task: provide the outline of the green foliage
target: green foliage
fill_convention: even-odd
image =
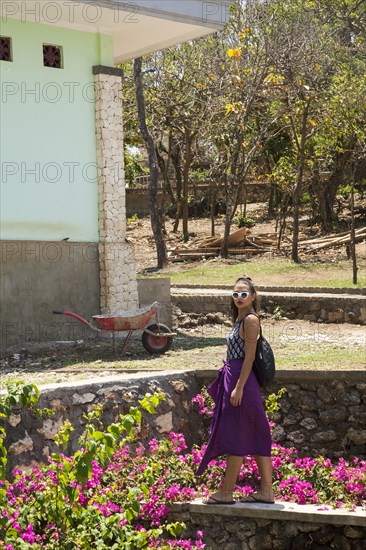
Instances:
[[[338,194],[343,195],[341,196],[348,198],[352,191],[352,186],[350,185],[346,185],[341,187],[338,190]]]
[[[274,319],[277,320],[281,320],[283,317],[283,313],[284,313],[282,309],[278,304],[274,309],[273,316]]]
[[[181,522],[168,522],[166,504],[191,500],[201,491],[205,493],[216,489],[222,478],[225,461],[219,459],[212,462],[209,470],[197,481],[195,471],[204,451],[196,447],[187,453],[183,435],[171,432],[168,437],[159,441],[154,438],[148,442],[149,449],[134,440],[135,432],[142,429],[142,409],[153,414],[164,397],[163,392],[153,394],[146,394],[137,407],[133,407],[105,430],[101,426],[102,407],[98,406],[85,415],[85,433],[79,441],[80,447],[72,456],[66,456],[62,453],[54,453],[49,464],[25,474],[21,471],[14,472],[15,480],[12,485],[4,478],[0,495],[1,516],[0,521],[0,536],[7,550],[44,550],[88,550],[95,548],[100,550],[121,549],[169,550],[169,548],[197,550],[203,547],[202,541],[181,539],[185,525]],[[339,505],[338,500],[351,507],[360,502],[364,496],[366,465],[355,457],[352,465],[340,459],[336,468],[325,457],[298,459],[298,450],[275,445],[273,449],[276,493],[279,499],[306,503]],[[235,490],[242,493],[255,487],[258,472],[253,458],[246,458]],[[266,404],[267,415],[271,418],[279,409],[279,400],[287,390],[282,387],[277,393],[269,395]],[[213,403],[204,388],[194,399],[204,415],[212,409]],[[64,424],[56,441],[63,448],[67,445],[71,428],[70,424]]]
[[[7,512],[0,520],[0,531],[6,527],[4,541],[18,548],[43,548],[68,550],[97,548],[101,550],[151,548],[149,540],[158,540],[161,535],[179,538],[185,526],[182,522],[165,523],[144,521],[141,516],[144,501],[149,500],[151,491],[155,492],[156,480],[162,475],[168,480],[164,459],[172,454],[174,442],[162,441],[157,447],[156,454],[149,458],[143,456],[143,447],[139,447],[142,452],[133,459],[133,451],[128,447],[134,440],[135,432],[141,429],[142,410],[155,415],[158,406],[165,397],[162,391],[153,394],[147,393],[139,402],[139,407],[130,407],[128,414],[120,414],[118,420],[103,430],[101,425],[102,405],[95,405],[91,411],[84,415],[85,425],[84,435],[79,438],[79,449],[71,456],[66,456],[61,452],[52,453],[50,464],[38,471],[33,470],[35,486],[41,479],[50,479],[46,489],[42,485],[30,498],[26,497],[16,522],[10,512],[10,524],[7,519]],[[40,393],[35,386],[24,387],[19,383],[10,388],[10,394],[2,400],[8,415],[12,412],[9,404],[22,402],[25,407],[30,403],[34,406]],[[64,451],[67,447],[73,427],[66,421],[55,438],[55,442]],[[28,489],[22,473],[16,472],[19,500]],[[171,479],[172,484],[178,471],[182,472],[182,464],[177,455],[172,462]],[[7,511],[6,491],[9,485],[3,475],[3,488],[0,494],[0,506]],[[120,464],[114,463],[120,470],[117,477],[110,468],[117,452],[126,457]],[[93,489],[103,481],[104,489],[99,495]],[[41,532],[46,528],[47,544],[37,532]],[[141,530],[136,529],[138,517],[145,527]],[[19,532],[26,529],[27,524],[26,538],[19,538]],[[159,548],[169,548],[162,543]],[[109,505],[113,514],[107,511]],[[158,514],[165,516],[163,510]],[[138,464],[138,471],[133,470]],[[19,527],[13,528],[11,524]]]
[[[236,220],[238,229],[239,228],[245,227],[249,228],[254,226],[255,224],[255,220],[252,219],[252,218],[241,213],[238,213]]]
[[[151,414],[155,414],[156,410],[156,408],[161,401],[164,400],[165,397],[163,392],[157,392],[154,394],[147,393],[143,399],[139,401],[140,406],[145,410]],[[136,411],[136,415],[138,413],[137,409]]]
[[[189,177],[190,181],[195,182],[204,182],[209,176],[209,170],[205,170],[197,168],[198,169],[194,169],[190,170]]]
[[[282,156],[278,161],[269,175],[271,181],[277,185],[281,190],[291,193],[296,181],[296,160],[292,152],[290,156]]]
[[[127,222],[129,223],[133,223],[139,220],[139,218],[137,214],[138,213],[136,213],[131,216],[132,217],[127,218]]]
[[[302,194],[299,200],[300,204],[308,204],[310,201],[310,194],[307,192],[306,192]]]
[[[35,411],[39,400],[40,394],[39,390],[35,384],[26,384],[21,381],[17,381],[15,382],[8,382],[6,385],[7,394],[0,396],[0,414],[8,419],[14,408],[19,408],[20,410],[31,409]]]
[[[265,405],[266,411],[268,418],[273,419],[274,415],[279,409],[279,401],[283,395],[287,392],[287,388],[280,388],[276,394],[272,394],[268,395],[267,400],[266,398]]]
[[[134,187],[133,186],[136,176],[149,175],[149,169],[143,166],[142,159],[141,155],[137,152],[132,152],[127,146],[124,151],[125,165],[125,176],[128,183],[130,187]]]
[[[38,409],[38,403],[40,395],[40,391],[36,385],[31,383],[25,383],[20,380],[15,382],[7,382],[5,386],[7,393],[0,396],[0,419],[8,419],[15,410],[19,413],[23,411],[27,411],[37,417],[50,416],[54,413],[49,409]],[[0,480],[5,479],[7,462],[7,451],[4,442],[6,435],[6,430],[4,426],[0,425]],[[0,501],[3,494],[4,489],[0,487]]]

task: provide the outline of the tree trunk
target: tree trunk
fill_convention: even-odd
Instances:
[[[150,172],[150,181],[149,196],[151,223],[153,233],[157,250],[157,258],[158,268],[161,269],[167,266],[168,262],[166,245],[162,229],[161,216],[158,206],[157,196],[158,166],[156,152],[153,139],[147,127],[146,118],[145,102],[142,79],[142,59],[138,58],[134,60],[134,77],[136,88],[136,95],[138,110],[138,117],[140,130],[144,140],[148,153]]]
[[[316,190],[319,185],[320,181],[320,175],[319,164],[316,159],[313,148],[309,152],[310,157],[314,157],[315,161],[314,160],[314,165],[309,182],[308,188],[312,213],[311,216],[311,221],[313,224],[319,221],[318,210],[317,194]]]
[[[350,199],[351,221],[350,241],[350,245],[351,255],[353,267],[353,284],[356,285],[358,280],[357,277],[357,270],[358,272],[357,262],[355,242],[355,227],[354,204],[354,178],[352,183]]]
[[[157,149],[156,151],[158,164],[158,165],[163,176],[163,205],[167,193],[172,205],[176,204],[176,200],[170,183],[169,172],[169,162],[165,162],[164,158]]]
[[[175,171],[176,182],[176,186],[177,204],[176,216],[173,228],[173,233],[176,233],[178,231],[179,223],[180,218],[182,214],[182,181],[181,158],[181,153],[179,145],[176,142],[172,147],[172,151],[171,156]]]
[[[221,247],[220,253],[222,258],[228,258],[228,240],[230,233],[231,224],[232,218],[232,198],[233,194],[232,192],[234,184],[234,180],[233,176],[228,176],[226,184],[226,212],[224,233],[223,240]]]
[[[268,217],[270,218],[274,218],[275,216],[275,206],[274,208],[275,200],[275,184],[272,182],[270,185],[270,193],[268,207]]]
[[[335,165],[332,173],[326,182],[319,182],[318,190],[319,210],[321,229],[324,234],[330,231],[333,222],[335,218],[334,210],[333,209],[336,196],[337,188],[341,185],[344,180],[345,170],[351,154],[352,146],[349,146],[347,150],[343,153],[338,153],[335,161]]]
[[[192,136],[189,128],[185,127],[185,156],[183,174],[183,182],[182,205],[182,224],[183,238],[184,242],[187,242],[189,238],[188,225],[188,194],[189,172],[192,160],[192,154],[191,150],[192,142]]]
[[[301,137],[299,151],[299,160],[297,180],[293,192],[293,234],[291,258],[295,263],[300,263],[300,259],[298,253],[299,225],[299,207],[302,188],[304,168],[305,164],[305,149],[307,137],[307,123],[309,111],[310,100],[308,100],[304,108],[302,119]]]
[[[290,197],[288,194],[284,193],[281,200],[279,213],[276,219],[276,233],[278,234],[277,243],[277,250],[280,251],[281,247],[282,237],[285,231],[286,227],[288,209],[289,207]]]
[[[217,188],[215,180],[212,179],[210,182],[209,191],[209,200],[210,210],[211,232],[211,236],[215,236],[215,218],[216,210],[217,192]]]

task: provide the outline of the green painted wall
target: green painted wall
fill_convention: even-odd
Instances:
[[[1,35],[12,37],[13,62],[0,61],[1,91],[1,239],[58,240],[69,237],[70,241],[98,241],[98,190],[96,176],[96,151],[93,78],[92,67],[100,64],[113,66],[112,49],[112,37],[39,24],[9,20],[2,24]],[[63,69],[43,67],[43,43],[61,46],[63,51]]]

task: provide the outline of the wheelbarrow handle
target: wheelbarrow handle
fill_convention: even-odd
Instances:
[[[53,310],[54,315],[55,314],[60,314],[72,317],[73,318],[92,329],[97,332],[101,332],[101,330],[90,323],[82,317],[72,312],[63,310]]]

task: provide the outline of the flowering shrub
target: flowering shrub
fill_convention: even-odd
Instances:
[[[274,488],[277,500],[297,502],[299,504],[327,504],[333,507],[347,506],[352,509],[357,505],[361,505],[366,499],[366,461],[356,457],[351,461],[346,461],[341,458],[334,466],[329,458],[320,457],[314,458],[299,458],[297,448],[286,448],[278,444],[272,444],[272,462],[274,474]],[[252,494],[257,484],[258,469],[253,457],[245,457],[239,475],[236,490],[242,496]],[[219,484],[224,472],[226,460],[212,460],[210,465],[202,479],[201,489],[205,494],[216,489]],[[204,388],[192,401],[198,405],[200,414],[207,416],[212,415],[214,403]],[[282,387],[277,394],[270,394],[265,402],[267,415],[269,420],[279,408],[279,400],[286,390]],[[198,466],[205,449],[204,445],[201,449],[192,449],[193,463]],[[275,423],[270,420],[271,431],[275,428]]]
[[[212,461],[204,476],[196,479],[195,472],[206,446],[188,450],[182,434],[171,432],[167,438],[160,440],[152,439],[145,445],[134,440],[142,416],[141,409],[154,413],[160,401],[165,397],[161,394],[147,395],[140,402],[140,408],[132,407],[127,415],[121,415],[118,421],[102,431],[100,420],[102,410],[99,405],[85,417],[86,423],[85,435],[79,440],[79,449],[73,456],[66,456],[62,451],[67,445],[72,426],[66,421],[56,438],[60,451],[51,456],[47,465],[25,472],[15,469],[13,483],[2,477],[0,484],[0,547],[9,550],[47,549],[51,550],[102,549],[177,549],[198,550],[204,548],[202,531],[198,531],[194,540],[182,538],[184,524],[180,522],[169,522],[167,516],[169,503],[187,501],[216,489],[221,480],[226,462],[220,459]],[[334,465],[326,458],[299,458],[297,449],[273,445],[273,456],[276,499],[304,503],[356,506],[366,498],[366,461],[355,459],[351,462],[340,460]],[[258,472],[254,459],[249,457],[244,460],[236,488],[238,493],[247,495],[254,491]],[[194,399],[201,409],[209,407],[204,398]],[[272,407],[276,400],[273,396]]]

